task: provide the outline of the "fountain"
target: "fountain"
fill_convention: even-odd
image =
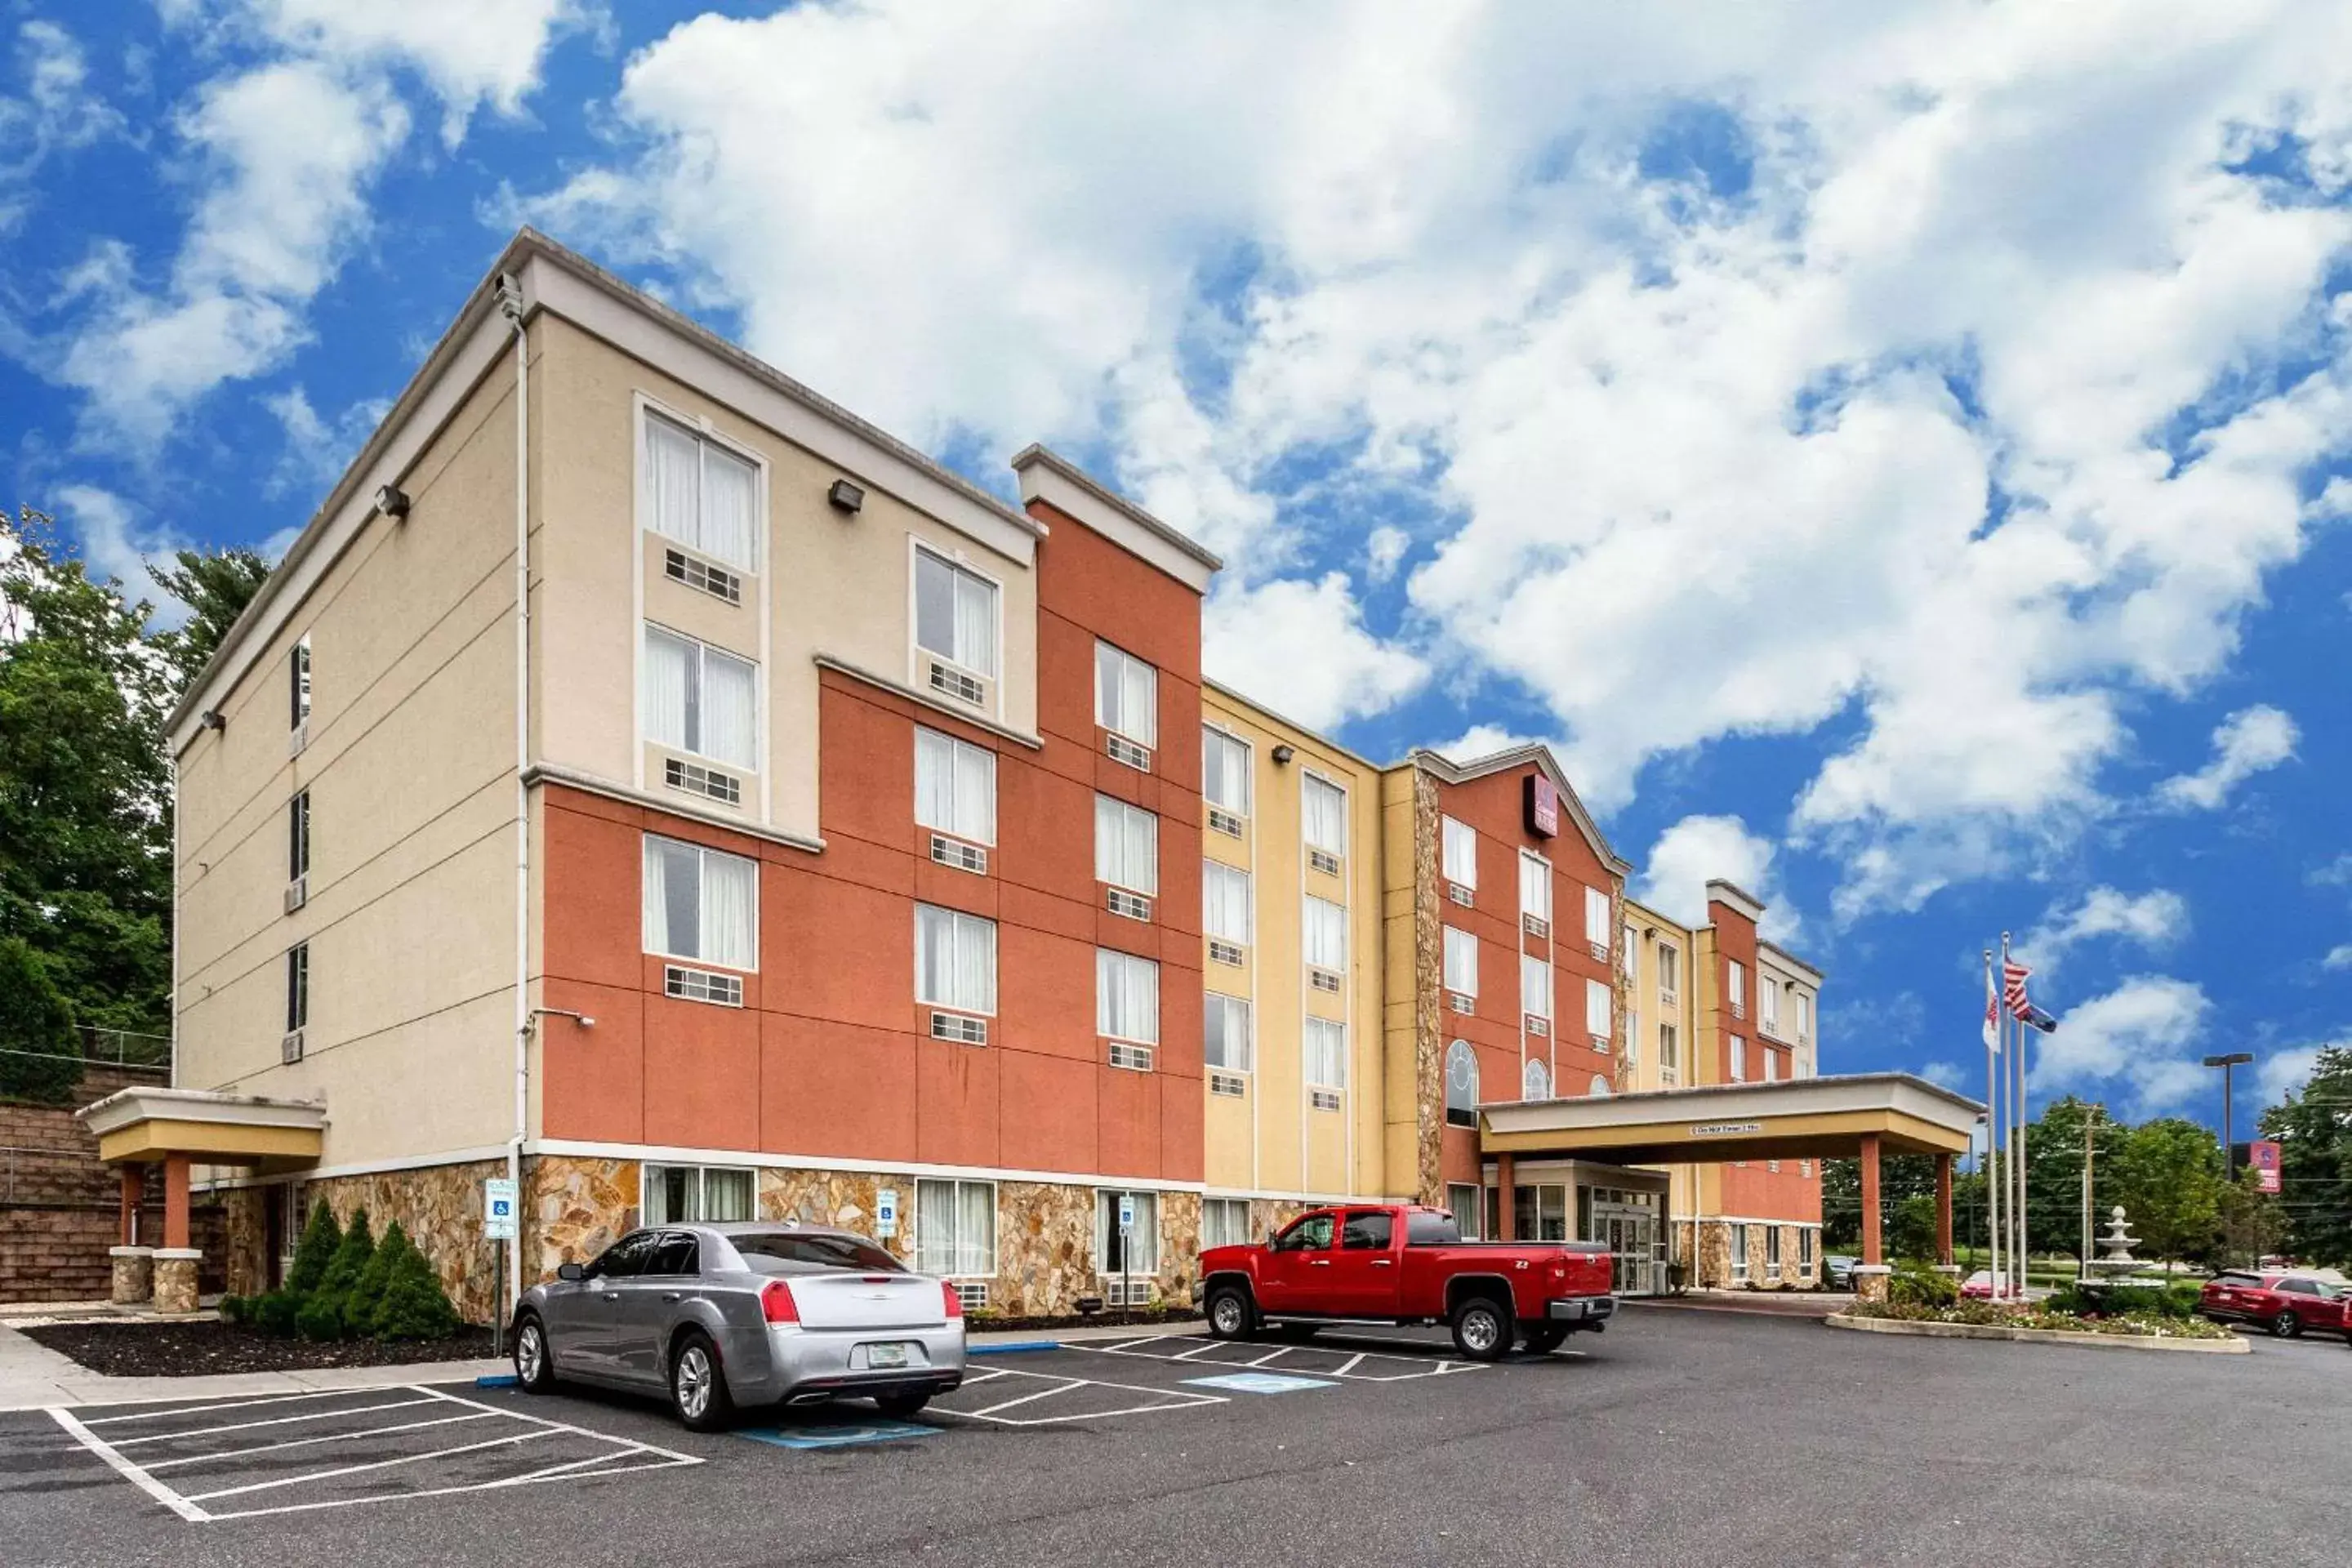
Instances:
[[[2115,1290],[2164,1289],[2167,1280],[2134,1275],[2147,1266],[2134,1257],[2131,1250],[2139,1239],[2130,1232],[2124,1206],[2112,1206],[2105,1234],[2096,1244],[2105,1249],[2102,1258],[2086,1259],[2082,1285],[2102,1297]],[[2117,1298],[2107,1300],[2106,1310],[2116,1311],[2133,1310],[2129,1301]]]

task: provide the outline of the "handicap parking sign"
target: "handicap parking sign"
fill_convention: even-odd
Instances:
[[[1135,1203],[1132,1194],[1121,1194],[1119,1198],[1118,1214],[1118,1225],[1123,1231],[1131,1231],[1135,1224]]]
[[[505,1178],[488,1178],[484,1182],[484,1224],[486,1237],[490,1239],[509,1239],[516,1236],[516,1193],[514,1181]]]

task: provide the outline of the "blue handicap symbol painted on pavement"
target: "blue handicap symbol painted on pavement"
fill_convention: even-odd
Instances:
[[[1254,1394],[1269,1394],[1308,1389],[1336,1386],[1328,1380],[1253,1372],[1183,1380],[1189,1384]]]
[[[738,1428],[735,1435],[770,1445],[797,1449],[824,1449],[862,1445],[935,1435],[937,1427],[909,1423],[879,1421],[871,1423],[791,1428]]]

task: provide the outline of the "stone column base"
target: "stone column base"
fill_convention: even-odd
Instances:
[[[1890,1268],[1888,1265],[1856,1265],[1852,1270],[1853,1288],[1857,1301],[1884,1302],[1888,1299]]]
[[[153,1290],[152,1266],[153,1248],[137,1246],[118,1246],[109,1249],[111,1265],[110,1301],[117,1305],[133,1305],[148,1301]]]
[[[192,1314],[198,1310],[198,1264],[202,1252],[192,1248],[156,1248],[152,1254],[153,1307],[158,1314]]]

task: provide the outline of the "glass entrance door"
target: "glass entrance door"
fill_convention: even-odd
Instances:
[[[1627,1205],[1596,1200],[1592,1214],[1593,1239],[1605,1243],[1612,1254],[1612,1291],[1621,1295],[1648,1295],[1658,1293],[1656,1216],[1653,1211]]]

